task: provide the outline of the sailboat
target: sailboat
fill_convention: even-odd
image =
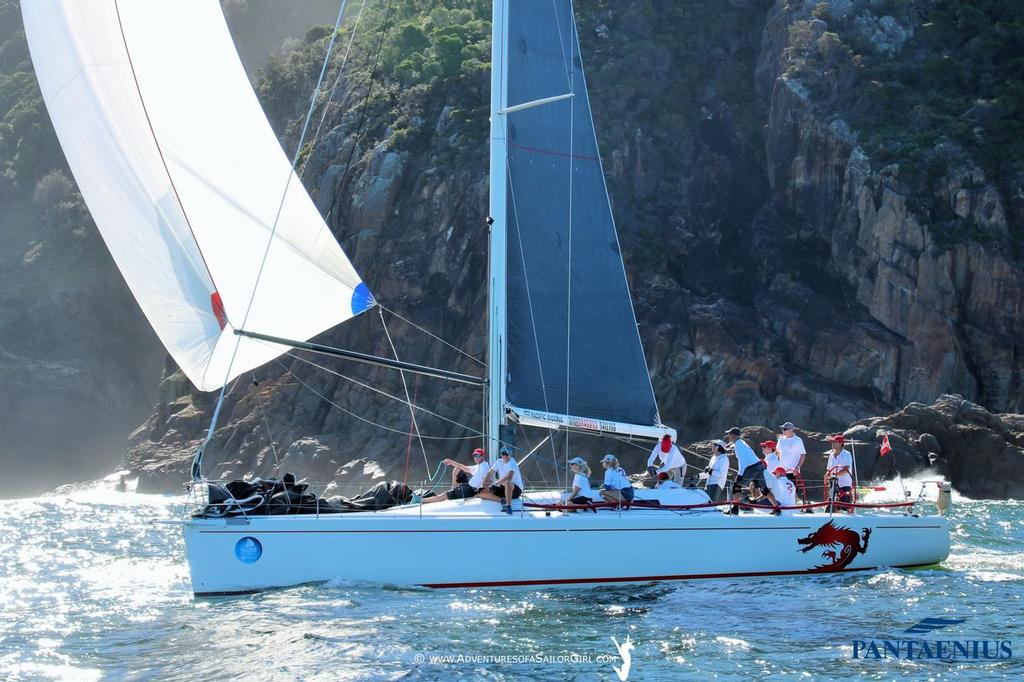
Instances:
[[[67,159],[103,238],[143,311],[176,363],[199,390],[221,390],[232,379],[295,347],[487,386],[487,415],[483,430],[491,454],[515,444],[515,425],[653,441],[676,432],[661,421],[635,317],[597,144],[571,1],[494,0],[492,30],[487,377],[476,377],[359,354],[310,342],[316,335],[376,305],[374,298],[326,226],[278,143],[246,78],[217,1],[96,0],[24,0],[22,7],[28,40],[43,96]],[[230,594],[341,578],[440,588],[611,584],[738,576],[770,576],[932,565],[949,556],[949,523],[941,517],[891,513],[721,514],[701,489],[640,489],[631,508],[594,506],[593,513],[573,513],[561,504],[560,490],[528,491],[512,514],[481,498],[343,514],[251,515],[193,514],[181,522],[195,595]],[[201,497],[218,484],[203,477],[201,449],[193,466],[192,491]]]

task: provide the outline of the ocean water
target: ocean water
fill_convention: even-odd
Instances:
[[[185,679],[316,680],[619,680],[613,667],[622,665],[613,640],[633,643],[629,680],[888,679],[1022,679],[1024,667],[1024,503],[954,499],[952,556],[940,567],[914,570],[889,569],[830,576],[711,580],[611,589],[438,591],[338,582],[236,597],[193,599],[179,528],[158,523],[181,515],[183,498],[115,492],[109,481],[36,498],[3,502],[0,517],[0,678],[18,680]],[[1012,657],[994,661],[885,660],[853,658],[853,641],[899,639],[1008,641]],[[925,635],[908,635],[904,630],[926,617],[962,618],[965,622]],[[659,551],[638,541],[631,552]]]

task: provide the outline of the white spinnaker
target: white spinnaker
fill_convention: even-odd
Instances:
[[[199,390],[215,390],[233,377],[267,362],[285,349],[242,338],[232,364],[237,338],[232,329],[245,325],[246,330],[304,341],[367,308],[369,294],[294,173],[268,123],[243,70],[217,0],[23,0],[22,11],[33,62],[46,105],[65,154],[92,215],[120,271],[165,347]],[[251,308],[250,301],[280,206],[280,215]],[[215,292],[223,303],[228,325],[222,329],[212,303]]]

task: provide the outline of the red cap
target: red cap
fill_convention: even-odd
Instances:
[[[479,455],[481,456],[485,455],[485,451],[481,448],[476,448],[472,453],[474,456]]]
[[[776,449],[776,442],[771,440],[766,440],[768,441],[761,442],[760,445],[763,448],[774,450]]]
[[[827,438],[829,442],[844,444],[845,440],[844,436],[840,434],[836,434]]]
[[[786,470],[782,467],[778,467],[772,472],[774,476],[778,477],[785,476],[786,474]]]
[[[670,435],[666,434],[662,437],[661,444],[661,450],[666,453],[670,451],[672,443]]]
[[[662,481],[670,479],[669,478],[669,476],[667,472],[662,472],[657,475],[658,480],[662,480]]]

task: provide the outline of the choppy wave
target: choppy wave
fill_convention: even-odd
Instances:
[[[237,597],[197,600],[191,597],[180,531],[171,522],[182,513],[184,497],[117,492],[115,476],[96,484],[63,488],[45,496],[5,502],[0,520],[0,591],[5,617],[0,620],[0,677],[7,679],[219,679],[243,675],[258,680],[497,679],[501,680],[616,679],[612,666],[620,664],[612,638],[634,643],[631,679],[751,680],[781,676],[821,679],[859,675],[869,679],[916,678],[993,678],[1024,673],[1024,628],[1019,614],[1024,596],[1024,504],[972,500],[955,495],[952,513],[953,553],[943,566],[909,571],[890,569],[847,575],[717,580],[636,587],[524,591],[498,590],[432,591],[344,581]],[[1008,639],[1015,643],[1013,659],[992,664],[853,660],[853,640],[893,637],[924,617],[945,615],[967,618],[954,636],[967,639]],[[885,484],[886,490],[869,493],[873,502],[901,498],[903,489]],[[903,480],[915,498],[926,478]],[[628,551],[659,551],[639,542]]]

